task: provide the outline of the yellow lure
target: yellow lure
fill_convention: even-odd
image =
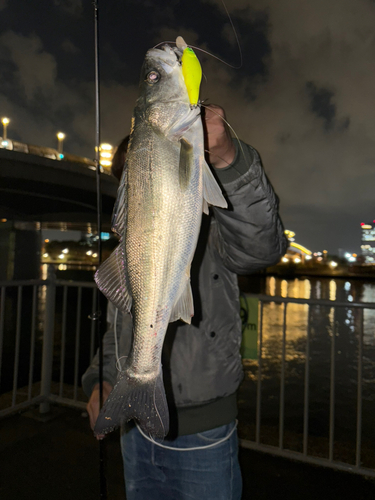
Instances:
[[[202,71],[200,63],[194,52],[190,47],[186,47],[183,51],[183,54],[181,59],[182,67],[182,71],[185,82],[187,89],[190,102],[191,106],[197,106],[199,99],[199,95],[200,85],[202,77]]]

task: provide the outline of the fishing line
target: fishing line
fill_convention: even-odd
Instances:
[[[99,29],[98,6],[98,0],[93,0],[94,16],[94,27],[95,65],[95,149],[96,181],[97,203],[97,222],[98,244],[98,260],[100,266],[102,259],[102,247],[101,232],[102,222],[101,218],[102,210],[102,200],[101,193],[99,152],[100,142],[100,88],[99,65]],[[103,404],[103,345],[101,333],[101,316],[100,301],[101,295],[99,290],[97,294],[96,328],[98,345],[99,345],[98,353],[99,357],[99,389],[100,409]],[[99,440],[99,465],[100,487],[100,498],[106,500],[107,496],[107,489],[104,462],[105,461],[103,440]]]
[[[115,347],[116,367],[117,371],[122,372],[123,370],[121,366],[121,359],[125,359],[126,360],[128,356],[123,356],[119,357],[118,339],[117,334],[117,326],[118,308],[115,309],[114,322],[114,335]]]
[[[223,438],[208,445],[201,446],[197,447],[181,448],[173,447],[165,445],[156,441],[151,437],[147,436],[142,430],[137,422],[136,423],[137,428],[143,437],[153,444],[165,449],[181,452],[202,450],[212,448],[228,440],[236,430],[238,425],[238,421],[236,418],[235,424],[229,433]]]
[[[224,0],[221,0],[231,25],[236,41],[239,50],[240,60],[240,64],[237,66],[232,65],[219,57],[199,47],[191,45],[187,46],[204,53],[216,59],[226,65],[234,69],[240,69],[243,64],[243,58],[242,51],[236,30],[235,29],[233,22],[225,3]],[[176,41],[163,41],[154,46],[153,48],[156,48],[163,44],[171,44],[176,45]]]
[[[208,109],[215,114],[221,118],[234,134],[237,141],[242,154],[245,161],[247,164],[247,158],[245,154],[240,140],[237,134],[234,129],[226,119],[219,113],[213,110],[213,108],[208,105],[204,105],[201,101],[200,105],[205,108]],[[204,151],[217,157],[226,162],[228,166],[231,164],[219,156],[212,153],[208,150]],[[241,172],[233,166],[232,166],[242,177],[243,173]],[[250,168],[250,165],[247,166]]]

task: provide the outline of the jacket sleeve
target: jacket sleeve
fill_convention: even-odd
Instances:
[[[116,358],[115,337],[115,329],[116,331],[118,342],[120,334],[122,321],[122,315],[120,311],[116,315],[116,310],[111,302],[108,302],[107,315],[107,323],[108,327],[103,339],[103,380],[109,382],[113,387],[117,380]],[[89,398],[94,387],[99,381],[99,353],[97,351],[88,368],[82,377],[82,386],[85,393]],[[116,322],[116,330],[115,328],[115,320]]]
[[[218,250],[227,268],[238,274],[248,274],[257,270],[277,263],[287,249],[288,243],[278,211],[278,199],[262,167],[259,156],[255,149],[242,142],[235,140],[236,155],[232,164],[228,167],[214,170],[221,184],[228,203],[228,209],[213,207],[215,222],[214,229],[217,233]]]

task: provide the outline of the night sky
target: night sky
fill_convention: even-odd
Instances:
[[[326,249],[333,254],[339,249],[360,252],[360,223],[375,220],[375,0],[228,0],[227,5],[238,35],[243,55],[242,68],[234,69],[198,52],[206,79],[202,85],[201,99],[224,106],[229,121],[239,137],[259,150],[266,171],[280,199],[280,210],[285,227],[296,232],[296,241],[314,251]],[[65,132],[64,150],[90,158],[94,156],[95,128],[94,115],[94,15],[91,0],[0,0],[0,115],[9,117],[8,137],[25,143],[57,147],[57,131]],[[188,43],[209,51],[235,66],[239,66],[240,54],[227,16],[220,0],[163,1],[159,0],[99,0],[101,75],[101,141],[117,145],[129,130],[132,111],[136,99],[140,68],[147,49],[158,43],[182,35]]]

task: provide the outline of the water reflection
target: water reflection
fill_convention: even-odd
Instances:
[[[309,446],[316,446],[317,438],[320,443],[317,455],[328,456],[330,401],[331,390],[335,392],[335,441],[341,444],[335,448],[335,458],[342,458],[344,448],[348,462],[355,462],[359,351],[360,333],[363,325],[363,372],[362,401],[363,411],[362,436],[363,462],[375,466],[373,444],[375,437],[373,418],[375,410],[375,310],[363,310],[350,306],[352,302],[375,302],[375,284],[355,281],[319,278],[287,280],[271,277],[266,280],[264,293],[274,296],[313,299],[323,299],[348,303],[348,307],[336,307],[288,303],[286,311],[285,362],[284,378],[285,382],[285,431],[289,439],[287,447],[302,452],[303,414],[305,392],[306,362],[308,358],[309,392]],[[262,381],[261,407],[262,411],[261,442],[278,445],[278,429],[281,396],[280,396],[283,360],[283,338],[284,304],[268,303],[263,308]],[[246,376],[240,392],[241,417],[248,422],[255,421],[256,382],[258,378],[258,361],[245,361]],[[254,427],[250,432],[249,438],[254,439]]]

